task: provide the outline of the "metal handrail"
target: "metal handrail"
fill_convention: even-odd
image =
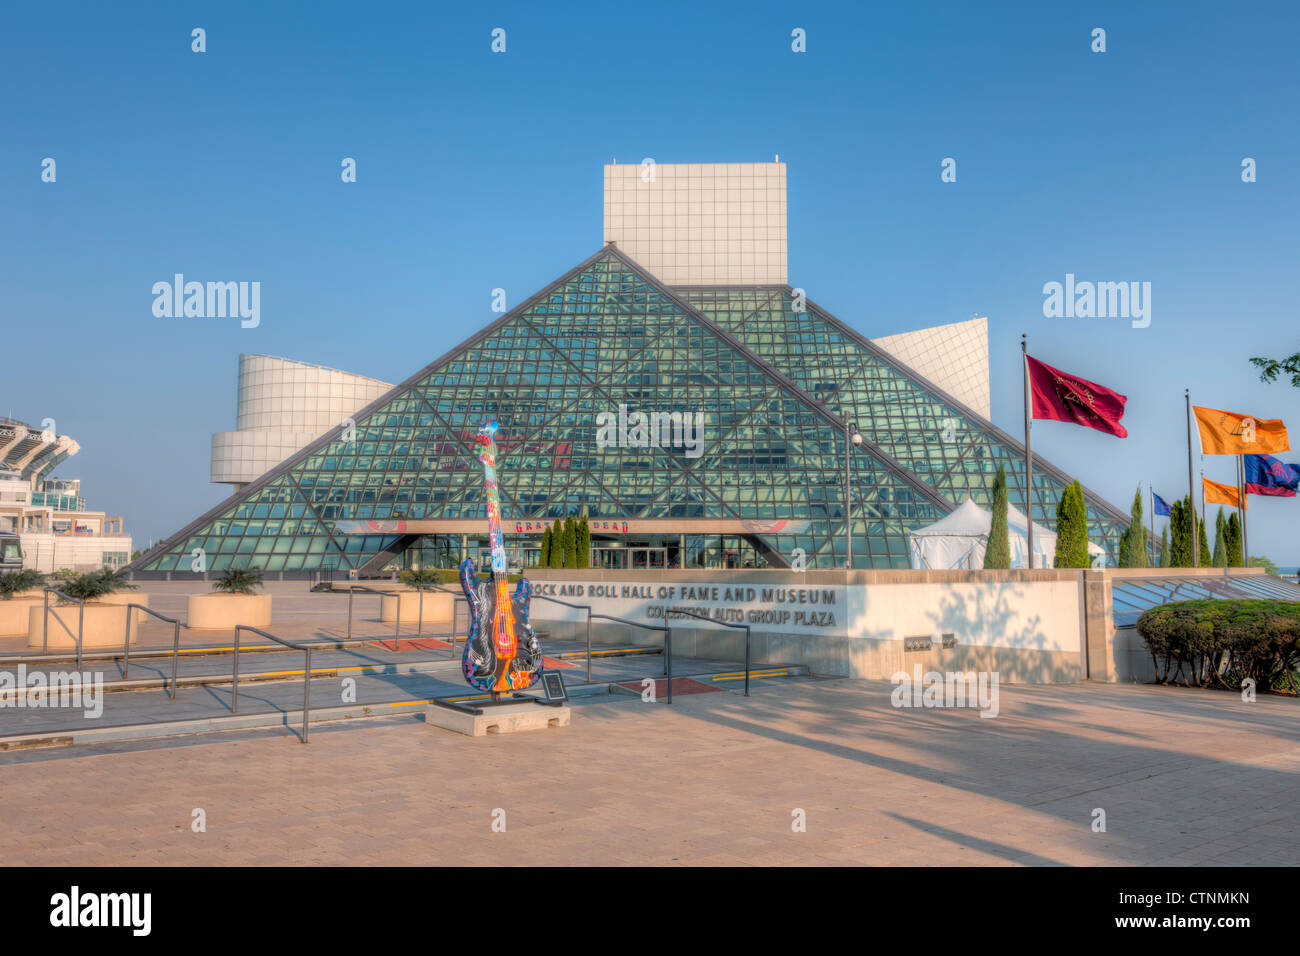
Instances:
[[[586,681],[589,685],[592,681],[591,670],[592,651],[591,646],[591,627],[592,607],[588,605],[579,605],[543,595],[532,595],[532,597],[548,601],[576,609],[581,609],[587,611],[586,624],[586,656],[587,668]]]
[[[127,609],[125,631],[123,670],[123,679],[129,677],[129,658],[131,627],[132,618],[131,609],[138,609],[174,626],[174,634],[172,654],[172,675],[170,683],[170,698],[173,702],[176,698],[177,680],[177,664],[179,649],[179,639],[181,624],[178,619],[168,617],[144,605],[132,603],[127,603]]]
[[[670,610],[668,613],[685,615],[699,619],[707,622],[745,631],[745,683],[744,696],[749,696],[751,661],[750,641],[751,637],[751,627],[747,624],[738,624],[714,619],[700,613],[681,608]]]
[[[666,623],[662,625],[652,625],[602,614],[592,613],[590,618],[598,618],[650,630],[663,631],[665,635],[665,676],[667,680],[667,704],[672,705],[672,659],[671,626]]]
[[[232,713],[238,713],[238,692],[239,670],[240,632],[244,630],[250,631],[295,650],[305,651],[303,720],[302,729],[302,743],[308,743],[308,735],[310,700],[311,662],[311,652],[313,647],[326,646],[334,646],[332,642],[320,642],[313,644],[291,642],[256,627],[245,625],[236,625],[235,633],[233,664]]]
[[[43,637],[42,646],[42,652],[48,652],[48,620],[50,607],[48,602],[49,594],[54,593],[65,600],[74,602],[79,605],[79,612],[78,631],[76,637],[76,645],[77,649],[76,662],[79,671],[82,665],[82,645],[84,625],[84,611],[85,603],[83,599],[75,598],[53,587],[44,587]],[[56,618],[70,636],[71,632],[56,613]]]
[[[592,658],[591,643],[591,619],[598,618],[650,630],[665,632],[665,675],[667,679],[668,704],[672,704],[672,660],[671,629],[670,625],[652,625],[593,612],[590,605],[580,605],[544,595],[535,594],[530,597],[545,600],[575,609],[587,610],[586,635],[587,683],[591,684],[591,662]]]
[[[378,594],[382,596],[395,596],[397,600],[397,605],[395,617],[395,651],[400,648],[400,618],[401,596],[400,592],[384,590],[354,584],[350,584],[348,588],[349,599],[348,610],[347,641],[352,639],[353,604],[353,592],[360,591]],[[381,598],[381,620],[382,618],[382,597]]]
[[[453,605],[450,641],[451,647],[450,659],[456,659],[456,606],[455,601],[465,601],[468,616],[471,610],[468,600],[463,591],[459,591],[441,584],[431,584],[424,587],[453,595],[454,600]]]
[[[419,594],[419,606],[417,614],[417,640],[422,638],[423,610],[423,594],[425,590],[433,590],[450,594],[458,600],[465,600],[468,607],[468,602],[462,593],[440,584],[412,584],[407,586],[414,588]],[[453,602],[451,646],[451,657],[455,658],[455,605]]]

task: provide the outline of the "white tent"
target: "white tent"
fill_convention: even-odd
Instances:
[[[934,524],[910,532],[911,566],[916,569],[982,569],[992,520],[991,512],[983,511],[968,497],[957,509]],[[1012,568],[1026,568],[1027,536],[1027,521],[1023,513],[1008,505],[1008,524]],[[1035,522],[1034,527],[1034,567],[1053,567],[1057,535],[1052,531]],[[1104,555],[1104,549],[1089,541],[1089,552],[1093,555]]]

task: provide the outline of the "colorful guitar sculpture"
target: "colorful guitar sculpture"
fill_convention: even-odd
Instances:
[[[498,695],[526,689],[538,680],[543,668],[543,656],[536,636],[528,622],[531,586],[525,577],[520,579],[512,597],[508,592],[507,563],[502,538],[496,464],[497,447],[495,441],[498,424],[493,420],[484,424],[477,433],[478,457],[485,470],[489,532],[491,547],[491,581],[480,583],[474,561],[468,558],[460,565],[460,580],[470,608],[471,620],[462,662],[464,677],[471,686]]]

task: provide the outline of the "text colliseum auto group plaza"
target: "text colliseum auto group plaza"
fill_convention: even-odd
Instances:
[[[466,556],[487,560],[486,503],[473,437],[484,420],[497,420],[503,530],[513,564],[536,564],[544,527],[585,510],[592,531],[592,566],[605,569],[738,568],[907,568],[909,531],[933,523],[969,500],[988,511],[998,466],[1008,473],[1010,503],[1050,530],[1069,477],[1035,456],[1032,489],[1025,489],[1024,445],[990,422],[987,323],[981,318],[869,340],[815,302],[816,290],[790,287],[786,267],[786,165],[779,162],[746,164],[609,164],[604,175],[604,241],[589,258],[396,386],[266,355],[241,359],[238,429],[213,437],[213,480],[234,484],[237,493],[162,542],[130,566],[140,579],[191,572],[198,552],[207,571],[256,565],[270,578],[367,577],[411,567],[454,567]],[[1128,514],[1086,490],[1089,539],[1115,564]]]

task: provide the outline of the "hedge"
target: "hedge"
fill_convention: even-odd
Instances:
[[[1300,603],[1253,599],[1244,600],[1202,599],[1165,604],[1144,612],[1135,626],[1149,649],[1159,683],[1183,683],[1200,687],[1211,686],[1238,687],[1245,678],[1252,678],[1260,689],[1288,686],[1300,695],[1296,673],[1300,668]]]

